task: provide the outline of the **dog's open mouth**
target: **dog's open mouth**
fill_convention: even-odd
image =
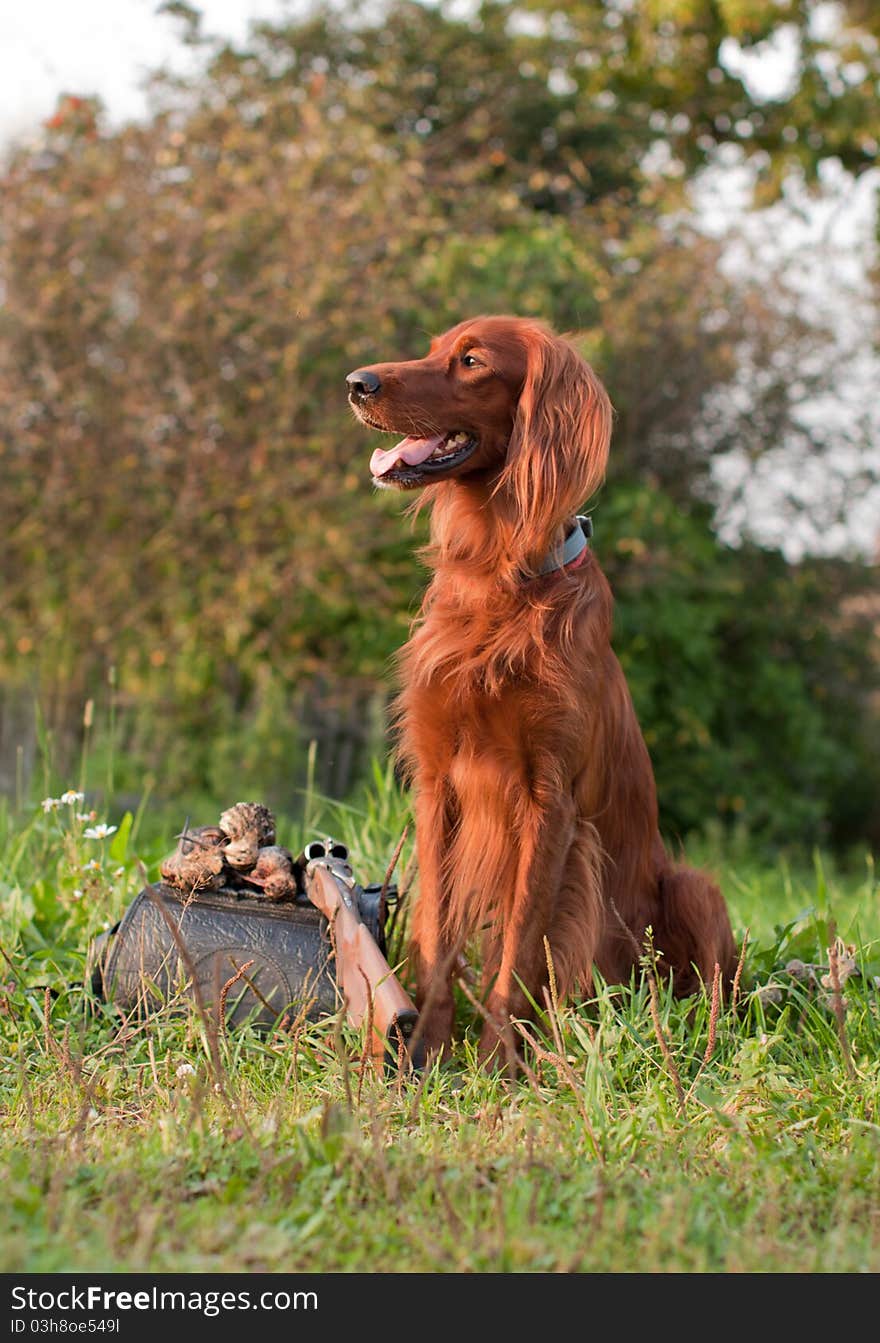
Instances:
[[[408,436],[389,449],[378,448],[373,452],[370,462],[370,470],[375,480],[380,481],[387,477],[395,479],[402,475],[408,478],[444,472],[464,461],[474,452],[479,441],[465,430],[455,430],[447,433],[421,438]]]

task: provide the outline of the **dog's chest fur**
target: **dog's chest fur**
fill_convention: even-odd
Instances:
[[[486,608],[468,610],[439,602],[430,603],[425,617],[401,653],[404,689],[398,701],[401,754],[416,777],[425,761],[445,778],[448,788],[463,806],[480,805],[480,797],[519,790],[531,793],[550,769],[555,776],[566,749],[569,707],[555,689],[545,643],[527,617],[519,619],[519,640],[511,650],[509,611]],[[542,694],[534,693],[542,681]]]

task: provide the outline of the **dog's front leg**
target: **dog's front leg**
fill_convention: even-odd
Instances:
[[[531,999],[542,1004],[541,989],[549,981],[544,937],[549,937],[575,836],[575,806],[570,796],[557,797],[549,806],[529,799],[523,806],[524,823],[520,830],[515,886],[501,920],[500,957],[496,951],[497,972],[486,1002],[487,1019],[481,1035],[479,1053],[482,1062],[501,1067],[510,1065],[516,1054],[516,1043],[511,1018],[532,1016]]]
[[[452,1039],[454,1015],[452,984],[453,964],[457,949],[450,946],[446,931],[448,896],[444,874],[443,856],[448,850],[451,827],[447,796],[442,778],[429,782],[423,779],[417,782],[415,806],[416,838],[419,872],[419,896],[414,909],[410,946],[410,953],[416,975],[416,1002],[420,1013],[419,1032],[430,1056],[449,1048]]]

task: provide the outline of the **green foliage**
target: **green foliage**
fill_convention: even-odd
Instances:
[[[4,577],[0,685],[37,689],[62,765],[74,756],[83,706],[115,674],[114,710],[123,745],[106,777],[121,794],[136,794],[152,774],[162,797],[224,800],[245,786],[288,805],[304,779],[308,739],[357,737],[356,747],[322,750],[322,786],[341,795],[379,744],[390,657],[405,635],[422,580],[412,555],[425,530],[402,527],[395,500],[372,496],[366,465],[370,444],[346,410],[343,375],[361,362],[424,351],[429,334],[478,309],[535,314],[574,332],[610,388],[617,411],[611,486],[597,522],[628,510],[634,480],[660,485],[683,518],[674,549],[670,527],[654,565],[620,565],[619,642],[662,776],[666,823],[675,830],[737,812],[736,798],[757,792],[755,821],[768,835],[865,834],[869,786],[866,678],[821,689],[813,650],[794,628],[801,615],[832,621],[837,588],[816,578],[811,613],[799,570],[716,549],[693,498],[706,496],[711,455],[736,443],[778,444],[799,367],[796,323],[784,325],[767,295],[735,285],[718,268],[719,249],[688,225],[685,185],[722,143],[736,143],[771,175],[795,164],[811,173],[831,147],[856,172],[869,162],[853,112],[868,89],[851,71],[821,109],[820,57],[843,58],[875,22],[854,4],[842,8],[849,28],[820,42],[809,25],[809,4],[622,6],[589,2],[566,7],[485,5],[466,21],[445,7],[392,2],[384,12],[318,10],[298,24],[261,25],[241,49],[204,44],[192,15],[187,37],[204,54],[204,74],[182,90],[160,81],[152,120],[108,132],[94,101],[67,97],[47,126],[45,144],[13,155],[0,182],[0,563]],[[720,60],[724,39],[760,44],[785,22],[803,44],[802,80],[787,100],[759,103]],[[745,343],[775,369],[773,389],[731,421],[718,414],[719,393],[736,381]],[[766,579],[791,615],[780,637],[800,670],[775,657],[776,618],[738,610],[734,594]],[[844,620],[833,625],[843,661],[853,669],[858,645]],[[649,510],[634,510],[649,532],[625,531],[653,552]],[[797,760],[786,791],[779,754]]]
[[[594,545],[616,593],[615,642],[652,755],[665,825],[682,836],[712,818],[743,823],[751,833],[778,844],[814,843],[831,837],[842,844],[879,831],[880,729],[871,701],[880,687],[871,625],[858,619],[858,595],[865,578],[841,561],[815,560],[787,565],[779,554],[747,546],[734,550],[719,545],[711,533],[707,509],[682,512],[667,495],[644,486],[618,487],[599,503]]]

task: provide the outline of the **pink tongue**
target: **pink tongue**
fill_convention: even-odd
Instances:
[[[382,476],[392,469],[399,461],[414,466],[425,461],[440,445],[444,439],[444,435],[438,435],[428,438],[419,438],[407,437],[388,450],[376,449],[370,458],[370,471],[375,476]]]

